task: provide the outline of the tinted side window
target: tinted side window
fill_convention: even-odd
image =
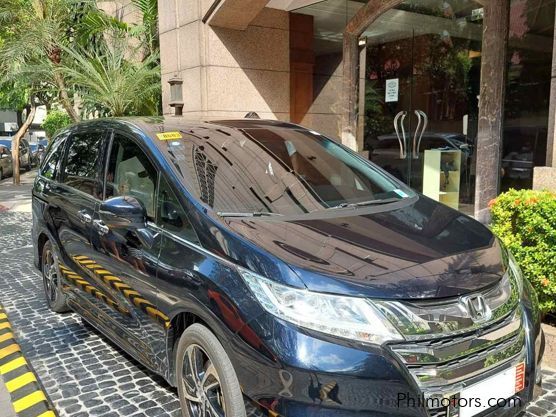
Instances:
[[[158,197],[158,213],[157,224],[167,230],[191,242],[197,242],[197,238],[192,226],[188,219],[185,211],[176,196],[168,182],[162,176],[160,183],[160,187]]]
[[[64,135],[55,138],[46,155],[43,163],[40,170],[40,175],[41,175],[49,179],[54,179],[56,175],[58,168],[59,162],[61,158],[63,152],[66,136]]]
[[[104,131],[92,131],[74,134],[69,140],[69,144],[65,161],[63,178],[62,182],[76,189],[98,198],[101,196],[102,184],[99,179],[98,173],[101,160],[101,153],[102,143],[104,135]]]
[[[155,212],[155,192],[157,181],[157,172],[145,153],[141,150],[137,144],[130,139],[122,135],[115,133],[109,161],[106,182],[106,198],[129,195],[134,197],[144,205],[150,218],[154,220]]]

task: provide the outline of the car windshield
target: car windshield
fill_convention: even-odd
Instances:
[[[359,158],[333,141],[317,133],[300,128],[259,125],[255,128],[217,130],[195,129],[182,134],[182,140],[163,141],[171,159],[184,178],[186,184],[197,197],[222,215],[233,215],[270,213],[284,215],[292,215],[366,205],[387,204],[412,196],[413,192],[385,174],[374,165]]]

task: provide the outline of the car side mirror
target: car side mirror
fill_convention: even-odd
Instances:
[[[148,248],[152,248],[159,240],[160,234],[153,232],[146,227],[147,217],[147,211],[141,202],[132,196],[118,196],[109,199],[102,203],[99,210],[99,215],[101,223],[98,227],[102,232],[102,227],[106,228],[103,233],[107,233],[111,229],[124,228],[133,231],[141,243]]]
[[[131,196],[118,196],[109,199],[103,202],[100,207],[99,214],[100,219],[104,224],[110,228],[144,229],[146,224],[147,214],[145,207],[135,198]]]

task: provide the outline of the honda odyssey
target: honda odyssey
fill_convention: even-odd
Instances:
[[[244,417],[248,415],[295,417],[318,416],[352,417],[391,416],[518,416],[539,391],[544,343],[535,293],[509,252],[488,228],[471,218],[419,194],[351,150],[317,132],[289,123],[251,119],[196,123],[177,118],[91,120],[66,129],[50,142],[33,189],[33,235],[35,264],[42,272],[47,303],[54,312],[74,311],[154,373],[162,375],[178,392],[184,417]]]

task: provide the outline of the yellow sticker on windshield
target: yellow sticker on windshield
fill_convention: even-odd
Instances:
[[[165,133],[160,133],[156,134],[157,138],[160,140],[172,140],[181,139],[183,138],[180,132],[163,132]]]

